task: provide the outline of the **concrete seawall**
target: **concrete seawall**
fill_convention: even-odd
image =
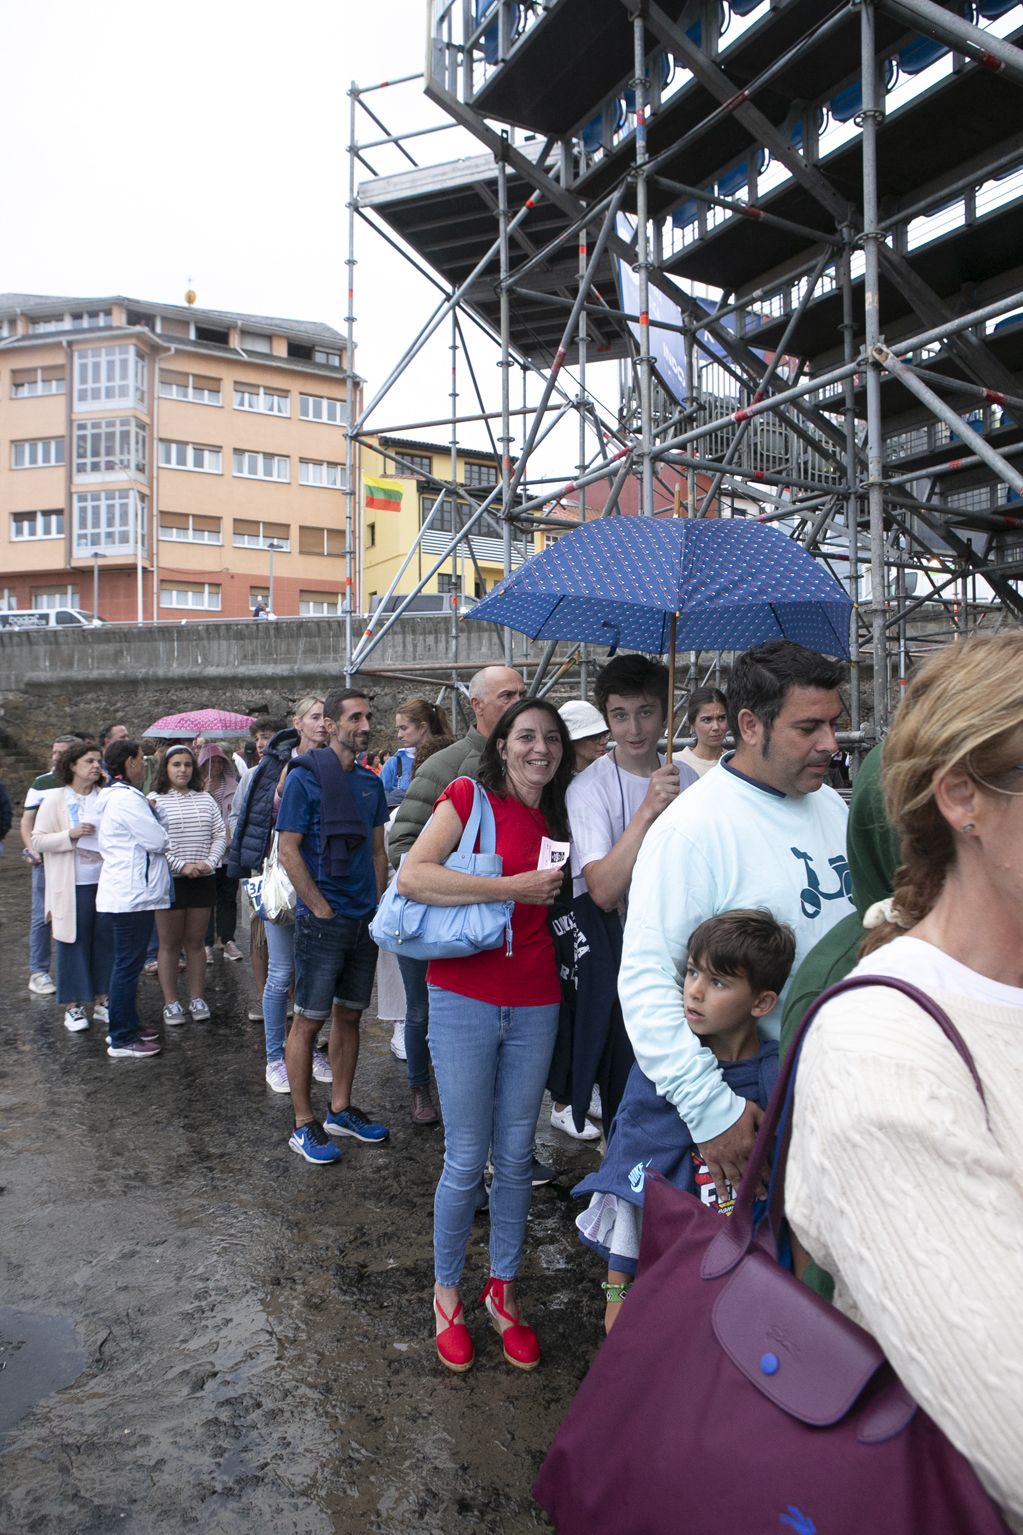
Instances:
[[[301,695],[344,685],[345,625],[335,618],[256,623],[252,619],[234,622],[0,631],[0,751],[6,759],[0,768],[16,798],[29,765],[41,772],[54,735],[73,730],[94,733],[104,721],[122,720],[139,735],[158,716],[192,707],[218,706],[249,714],[288,715]],[[443,617],[414,617],[399,622],[372,654],[368,669],[353,678],[373,694],[377,725],[374,745],[392,746],[394,706],[415,693],[432,698],[451,677],[450,621]],[[466,681],[474,668],[503,659],[502,631],[489,624],[462,623],[459,633],[459,675]],[[538,658],[542,647],[516,639],[516,657]],[[408,675],[387,675],[391,668]]]

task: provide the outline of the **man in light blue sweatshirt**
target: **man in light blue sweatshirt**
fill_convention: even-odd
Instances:
[[[647,833],[634,867],[618,987],[624,1018],[639,1066],[687,1124],[723,1197],[726,1179],[737,1185],[752,1148],[762,1111],[730,1090],[713,1055],[694,1037],[684,1017],[683,988],[689,934],[706,918],[736,908],[761,908],[792,928],[796,937],[796,967],[812,946],[853,909],[845,839],[847,812],[841,797],[825,784],[843,706],[839,688],[846,674],[843,665],[788,641],[772,641],[737,657],[728,688],[729,723],[737,748],[668,807]],[[768,1037],[777,1037],[784,995],[760,1026]]]

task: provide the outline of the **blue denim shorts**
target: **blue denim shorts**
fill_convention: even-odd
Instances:
[[[358,1012],[364,1011],[370,1003],[379,949],[369,934],[368,919],[353,919],[335,915],[327,920],[308,914],[296,916],[295,933],[295,1008],[297,1013],[314,1020],[327,1020],[334,1004]]]

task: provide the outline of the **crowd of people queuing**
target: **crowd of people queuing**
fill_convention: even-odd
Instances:
[[[474,724],[458,739],[439,704],[412,697],[398,707],[384,772],[365,765],[373,724],[370,697],[353,687],[299,699],[291,719],[256,719],[251,764],[214,741],[148,749],[119,724],[92,738],[57,737],[50,769],[29,787],[19,829],[33,875],[28,989],[61,1003],[68,1031],[101,1027],[114,1059],[158,1056],[160,1032],[140,1022],[136,996],[155,936],[164,1028],[211,1020],[204,984],[214,944],[234,959],[240,883],[273,865],[291,882],[292,921],[249,912],[250,961],[261,999],[249,1016],[264,1023],[267,1088],[292,1097],[290,1147],[314,1168],[340,1162],[344,1138],[378,1146],[390,1137],[378,1115],[353,1103],[361,1030],[378,966],[396,967],[405,1002],[390,1048],[406,1064],[411,1124],[444,1127],[443,1166],[435,1194],[433,1328],[438,1361],[455,1373],[471,1368],[476,1350],[460,1292],[472,1222],[489,1195],[490,1265],[481,1300],[510,1366],[529,1371],[541,1360],[539,1337],[520,1311],[517,1283],[537,1169],[533,1138],[546,1091],[554,1130],[592,1146],[595,1167],[575,1188],[578,1238],[599,1259],[605,1329],[615,1326],[638,1270],[645,1180],[652,1169],[726,1217],[747,1164],[780,1059],[808,1003],[847,972],[900,976],[931,994],[954,1019],[976,1063],[983,1099],[958,1055],[909,997],[877,987],[828,1002],[807,1037],[796,1086],[786,1205],[797,1272],[879,1340],[908,1390],[974,1466],[1012,1528],[1023,1529],[1023,1154],[1013,1115],[1023,1089],[1023,633],[953,645],[931,657],[908,687],[887,739],[863,761],[848,806],[829,783],[843,708],[841,663],[781,640],[736,657],[726,689],[696,688],[684,702],[689,745],[667,759],[661,744],[674,713],[666,667],[641,655],[615,655],[597,675],[592,698],[553,706],[508,666],[485,666],[466,688]],[[402,897],[434,907],[511,902],[509,942],[468,957],[424,960],[378,953],[368,925],[390,880]],[[448,864],[481,792],[491,808],[501,874],[470,874]],[[312,1109],[312,1080],[330,1084],[330,1107],[321,1120]]]

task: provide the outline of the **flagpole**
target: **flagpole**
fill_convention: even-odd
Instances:
[[[673,759],[674,713],[676,645],[676,628],[678,612],[671,612],[669,628],[668,680],[668,712],[665,762],[670,765]]]

